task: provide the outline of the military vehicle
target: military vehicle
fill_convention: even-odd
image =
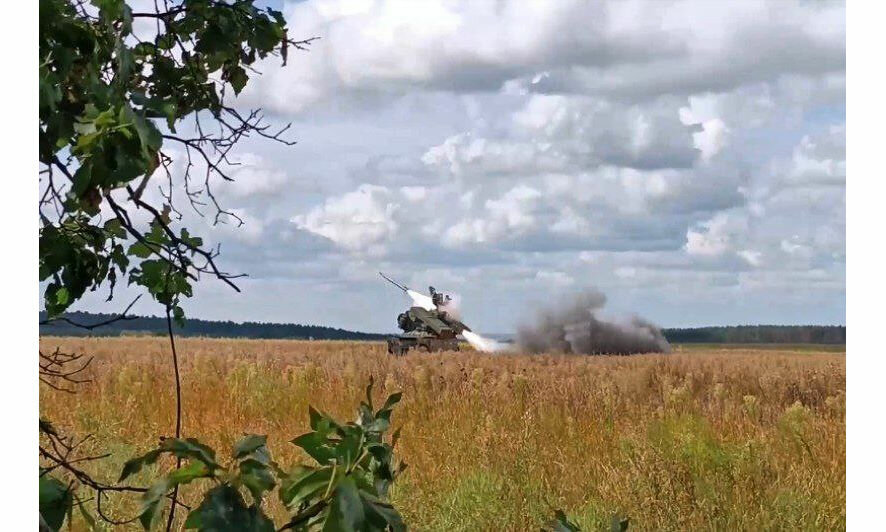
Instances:
[[[397,316],[397,325],[404,332],[387,340],[388,353],[395,355],[404,355],[411,349],[426,352],[448,350],[459,351],[459,335],[472,329],[448,314],[444,307],[452,300],[449,296],[437,291],[433,287],[429,287],[430,297],[416,292],[396,282],[379,272],[382,277],[400,289],[412,298],[414,304],[406,311]]]

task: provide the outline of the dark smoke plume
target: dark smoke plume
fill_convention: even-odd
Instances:
[[[574,299],[561,306],[540,310],[534,324],[521,326],[518,330],[517,342],[523,350],[535,353],[550,351],[583,354],[627,354],[657,352],[670,352],[670,346],[659,327],[637,316],[632,316],[622,320],[610,320],[600,317],[599,312],[606,303],[606,296],[598,291],[590,289],[576,295]]]

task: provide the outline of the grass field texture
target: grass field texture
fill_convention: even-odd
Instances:
[[[845,353],[806,346],[730,348],[708,346],[679,349],[672,354],[617,357],[490,355],[468,352],[388,356],[381,343],[177,339],[183,382],[183,435],[198,438],[224,453],[245,432],[267,434],[274,459],[288,465],[307,460],[288,440],[308,430],[308,404],[350,421],[371,374],[376,379],[376,398],[401,389],[405,394],[393,417],[394,427],[403,427],[397,455],[410,465],[393,489],[393,501],[413,530],[535,530],[560,507],[586,530],[607,530],[613,513],[630,516],[632,530],[845,530]],[[159,435],[172,435],[174,424],[173,373],[168,343],[163,338],[41,338],[41,350],[54,348],[96,355],[87,373],[93,382],[79,386],[74,396],[40,385],[40,414],[66,433],[94,436],[83,448],[85,453],[112,452],[110,458],[82,465],[102,481],[115,482],[125,460],[156,445]],[[139,504],[136,497],[112,495],[102,509],[118,518],[133,516]],[[146,485],[171,463],[161,461],[159,468],[138,474],[132,483]],[[186,486],[182,491],[185,503],[197,504],[200,486]],[[282,523],[286,510],[273,498],[268,509]]]

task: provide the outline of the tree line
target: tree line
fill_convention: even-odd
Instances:
[[[719,326],[692,328],[676,328],[662,329],[669,343],[738,343],[841,344],[846,343],[846,326],[798,325],[744,325],[740,326]],[[189,318],[182,324],[173,324],[174,333],[184,336],[195,336],[264,339],[366,340],[382,340],[388,335],[355,331],[323,326],[286,323],[215,321]],[[46,321],[46,315],[44,311],[40,316],[40,334],[50,336],[117,336],[131,334],[166,335],[168,331],[165,318],[149,316],[127,316],[95,329],[87,329],[82,325],[91,326],[113,320],[117,315],[83,312],[71,312],[64,315],[65,320]]]
[[[226,337],[241,338],[272,339],[360,340],[383,340],[385,335],[353,331],[325,326],[294,324],[252,322],[213,321],[189,318],[183,323],[173,323],[174,334],[185,336]],[[167,335],[167,320],[162,317],[128,316],[91,330],[81,326],[90,326],[112,320],[117,315],[83,312],[70,312],[63,316],[67,320],[55,320],[47,322],[45,313],[40,313],[40,334],[51,336],[118,336],[132,334]]]
[[[846,326],[838,325],[826,326],[814,325],[744,325],[742,326],[719,326],[695,328],[678,328],[664,329],[663,333],[670,343],[778,343],[803,344],[846,344]]]

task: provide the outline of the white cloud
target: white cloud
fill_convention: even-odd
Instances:
[[[821,132],[804,135],[787,155],[769,162],[768,169],[762,167],[748,185],[742,188],[747,200],[746,205],[717,213],[714,217],[687,230],[685,250],[690,256],[726,259],[735,254],[751,267],[794,272],[805,269],[827,265],[833,275],[843,275],[845,251],[845,127],[839,123]]]
[[[228,184],[219,187],[221,193],[231,196],[232,198],[265,197],[271,196],[279,192],[289,181],[286,173],[277,168],[263,157],[250,153],[245,153],[237,156],[236,160],[237,166],[233,166],[228,173],[233,180]]]
[[[693,134],[694,146],[700,150],[704,160],[709,160],[722,150],[725,144],[728,133],[728,129],[724,122],[719,118],[715,118],[701,123],[702,131]]]
[[[810,257],[812,253],[812,249],[811,247],[800,242],[799,236],[795,235],[790,239],[782,239],[779,246],[781,250],[790,255],[799,256],[806,258]]]
[[[264,234],[265,222],[261,217],[254,216],[244,209],[240,208],[231,208],[226,210],[232,215],[223,214],[220,218],[220,223],[210,226],[210,234],[215,241],[232,239],[235,241],[251,244],[255,244],[259,243]]]
[[[845,150],[845,125],[831,127],[827,134],[815,138],[806,134],[793,152],[793,167],[787,177],[788,181],[796,185],[833,184],[839,185],[845,183],[846,173]]]
[[[459,247],[469,244],[486,244],[495,245],[497,240],[505,238],[512,238],[534,227],[536,221],[533,211],[542,194],[534,188],[524,185],[518,185],[500,197],[486,200],[484,206],[486,215],[473,218],[469,217],[462,218],[446,229],[443,238],[443,243],[448,246]]]
[[[750,265],[756,267],[760,266],[762,263],[763,255],[760,251],[749,250],[742,250],[737,252],[739,256],[744,260]]]
[[[304,214],[293,217],[291,221],[299,228],[325,237],[347,249],[375,254],[383,252],[385,243],[397,233],[399,225],[395,219],[395,215],[400,206],[393,201],[392,194],[387,188],[371,185],[362,185],[356,190],[334,198],[329,198],[321,205]]]
[[[689,229],[686,234],[686,243],[684,247],[687,253],[691,255],[708,256],[718,256],[730,250],[732,246],[734,234],[730,226],[732,221],[728,214],[720,213],[710,220],[701,223],[699,229]]]
[[[843,69],[845,62],[845,15],[842,3],[809,3],[798,0],[715,3],[703,1],[615,2],[588,2],[573,0],[554,2],[483,2],[434,0],[417,3],[404,0],[381,1],[319,0],[286,3],[291,35],[321,37],[310,54],[299,54],[288,69],[267,73],[252,96],[281,111],[300,112],[335,95],[397,94],[407,88],[468,91],[497,90],[507,84],[513,93],[522,78],[525,90],[548,92],[567,91],[634,98],[667,93],[686,94],[728,90],[749,81],[772,81],[785,74],[814,75]]]
[[[702,0],[592,2],[456,1],[310,0],[285,4],[291,37],[321,36],[308,54],[291,51],[287,68],[270,62],[248,87],[246,102],[277,112],[280,122],[292,121],[297,146],[283,151],[247,142],[242,166],[231,169],[237,181],[214,186],[222,204],[247,219],[242,235],[229,226],[205,230],[210,239],[223,241],[231,270],[247,272],[294,294],[292,316],[314,316],[314,306],[339,325],[391,330],[391,315],[370,316],[330,301],[326,294],[347,289],[363,309],[391,295],[372,283],[379,268],[415,286],[444,283],[462,293],[472,327],[507,332],[525,305],[588,284],[600,286],[623,311],[639,310],[669,325],[745,321],[840,320],[845,276],[845,6],[841,3],[796,0],[724,2]],[[212,225],[189,214],[186,222]],[[256,295],[255,305],[274,305]]]
[[[567,287],[575,284],[575,280],[569,275],[561,271],[553,271],[541,270],[536,273],[535,278],[536,279],[545,285],[556,287]]]
[[[401,187],[400,190],[401,194],[410,202],[416,203],[424,200],[428,198],[428,191],[427,187],[419,186],[412,186],[410,187]]]

